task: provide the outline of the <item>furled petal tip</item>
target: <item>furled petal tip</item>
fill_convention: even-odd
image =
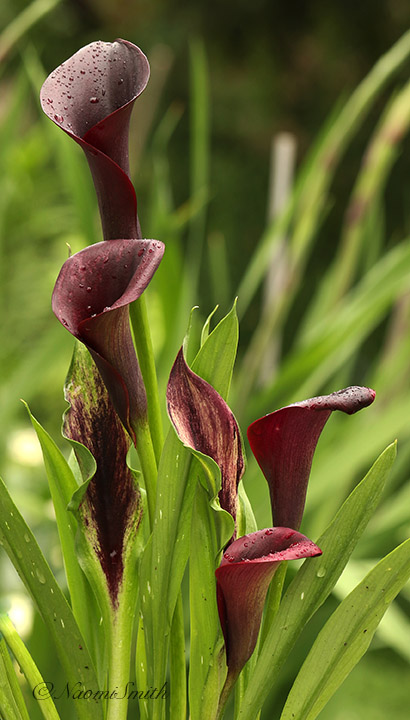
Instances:
[[[92,172],[99,203],[105,239],[140,237],[137,220],[135,192],[129,178],[128,136],[130,116],[134,102],[146,87],[149,77],[149,63],[143,52],[131,43],[120,39],[112,43],[97,41],[82,48],[50,74],[42,86],[40,97],[42,108],[47,116],[75,140],[84,150]]]
[[[243,536],[236,540],[228,547],[216,572],[218,608],[220,620],[226,647],[228,669],[231,674],[237,675],[251,655],[255,647],[260,626],[267,590],[280,561],[311,557],[321,555],[320,548],[303,535],[289,528],[281,527],[274,527]]]
[[[368,387],[350,387],[325,396],[316,397],[290,405],[265,416],[251,424],[248,429],[248,437],[251,449],[269,485],[274,525],[298,528],[302,520],[307,488],[314,452],[323,427],[334,410],[340,410],[350,415],[371,404],[375,398],[375,392]]]
[[[117,240],[92,245],[73,255],[64,263],[56,282],[52,298],[52,308],[58,319],[71,333],[88,347],[97,365],[118,415],[134,440],[133,426],[146,412],[145,390],[134,348],[129,323],[129,304],[140,296],[147,286],[160,263],[164,250],[163,243],[153,240]]]
[[[187,365],[181,347],[171,371],[167,389],[167,402],[168,414],[181,441],[187,446],[212,458],[221,470],[221,487],[219,498],[221,507],[236,518],[237,488],[244,470],[244,461],[239,427],[228,405],[214,388],[202,378],[195,374]]]

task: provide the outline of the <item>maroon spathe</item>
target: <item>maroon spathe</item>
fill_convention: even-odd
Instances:
[[[63,63],[50,74],[42,86],[40,97],[42,108],[49,117],[81,146],[85,153],[91,170],[98,199],[104,238],[108,240],[119,238],[141,238],[137,215],[137,202],[134,188],[129,177],[128,133],[130,117],[134,102],[146,87],[149,77],[149,63],[143,52],[130,42],[119,39],[113,43],[96,41],[84,47]]]

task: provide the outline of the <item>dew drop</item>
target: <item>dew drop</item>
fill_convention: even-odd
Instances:
[[[46,583],[46,579],[43,573],[37,568],[36,570],[36,574],[37,578],[41,584],[45,584]]]
[[[316,573],[317,578],[318,577],[321,578],[325,576],[326,572],[326,568],[324,566],[320,566]]]
[[[86,287],[87,292],[91,292],[92,289],[91,286],[87,286],[87,289]]]
[[[138,252],[138,256],[141,257],[144,252],[144,249],[140,249]]]
[[[64,117],[58,114],[55,114],[54,117],[55,121],[59,123],[62,123],[64,121]]]
[[[24,535],[24,539],[26,543],[30,543],[31,540],[29,535],[26,532]]]
[[[99,103],[99,99],[96,97],[94,96],[90,98],[90,102],[91,104],[95,104]]]

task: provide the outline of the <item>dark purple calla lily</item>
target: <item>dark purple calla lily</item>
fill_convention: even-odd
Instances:
[[[135,191],[129,177],[128,136],[129,124],[133,103],[146,87],[149,77],[149,63],[142,51],[130,42],[119,39],[113,43],[98,41],[85,46],[51,73],[42,86],[40,97],[43,110],[50,118],[79,144],[85,152],[93,177],[99,204],[104,240],[120,238],[141,238],[137,216],[137,204]]]
[[[134,426],[146,415],[146,394],[132,340],[129,322],[129,304],[140,296],[150,281],[163,255],[165,245],[154,240],[126,239],[98,243],[88,247],[72,256],[64,263],[55,285],[52,298],[52,309],[61,323],[90,350],[108,390],[113,404],[122,422],[135,442]]]
[[[167,402],[168,414],[181,441],[187,446],[212,458],[220,468],[222,484],[219,497],[221,507],[229,512],[236,519],[237,488],[244,470],[244,462],[239,428],[233,414],[224,400],[214,388],[190,369],[185,361],[182,348],[178,354],[171,372],[167,389]]]
[[[273,521],[275,525],[299,529],[302,518],[311,466],[315,449],[320,435],[326,422],[333,411],[338,410],[352,414],[371,404],[375,397],[375,392],[367,387],[350,387],[325,396],[320,396],[293,404],[278,410],[263,417],[251,424],[248,429],[248,438],[253,453],[269,485],[273,517]]]
[[[122,585],[124,565],[129,547],[137,532],[142,518],[142,503],[141,494],[126,460],[130,440],[115,411],[99,372],[87,351],[81,344],[77,344],[69,372],[65,389],[65,397],[70,406],[64,417],[64,436],[87,447],[96,462],[96,471],[90,481],[78,507],[82,531],[87,541],[88,550],[96,555],[106,579],[108,593],[113,607],[117,606],[118,595]],[[81,467],[82,457],[79,453],[78,458]]]
[[[226,551],[219,567],[216,571],[218,610],[225,641],[228,668],[231,679],[237,676],[251,655],[255,647],[258,635],[267,591],[270,583],[281,561],[317,556],[321,554],[321,550],[311,541],[300,533],[286,527],[275,527],[258,531],[240,538],[233,542]]]

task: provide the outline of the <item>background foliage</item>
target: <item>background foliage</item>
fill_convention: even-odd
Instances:
[[[303,531],[315,540],[348,492],[387,444],[398,436],[398,458],[384,501],[330,600],[310,625],[302,641],[313,640],[320,622],[380,557],[410,535],[409,457],[410,445],[409,318],[410,314],[409,177],[409,52],[384,85],[369,95],[360,122],[355,120],[352,103],[341,128],[338,118],[358,85],[381,57],[408,29],[408,6],[406,0],[272,3],[268,0],[183,3],[172,0],[69,0],[3,1],[0,8],[0,382],[0,466],[3,477],[62,583],[63,573],[45,479],[21,396],[57,441],[63,404],[61,389],[71,356],[72,340],[50,312],[51,291],[69,244],[73,252],[101,238],[97,210],[87,166],[80,151],[41,114],[37,94],[46,74],[88,41],[124,37],[139,45],[150,57],[152,74],[148,89],[136,105],[130,151],[143,234],[166,242],[166,256],[150,292],[150,310],[162,389],[187,325],[190,307],[195,304],[198,328],[218,302],[224,315],[238,292],[241,321],[240,352],[230,402],[243,430],[256,417],[294,400],[352,384],[369,384],[378,392],[375,406],[352,418],[333,416],[321,439],[314,465]],[[387,717],[407,718],[410,655],[409,592],[407,588],[389,611],[366,657],[321,714],[321,718]],[[296,190],[288,217],[268,225],[271,141],[283,130],[293,134],[297,149]],[[270,525],[266,484],[250,459],[245,482],[261,527]],[[26,640],[45,677],[56,663],[37,616]],[[8,561],[1,557],[3,603],[28,613],[21,586]],[[262,243],[276,247],[275,265],[282,270],[274,280],[270,307],[263,286],[272,250],[267,251],[257,266],[257,281],[252,286],[251,260]],[[304,652],[300,644],[283,670],[283,696]],[[327,143],[335,137],[325,164],[320,164],[320,142]],[[273,696],[264,716],[271,718],[284,699]]]

